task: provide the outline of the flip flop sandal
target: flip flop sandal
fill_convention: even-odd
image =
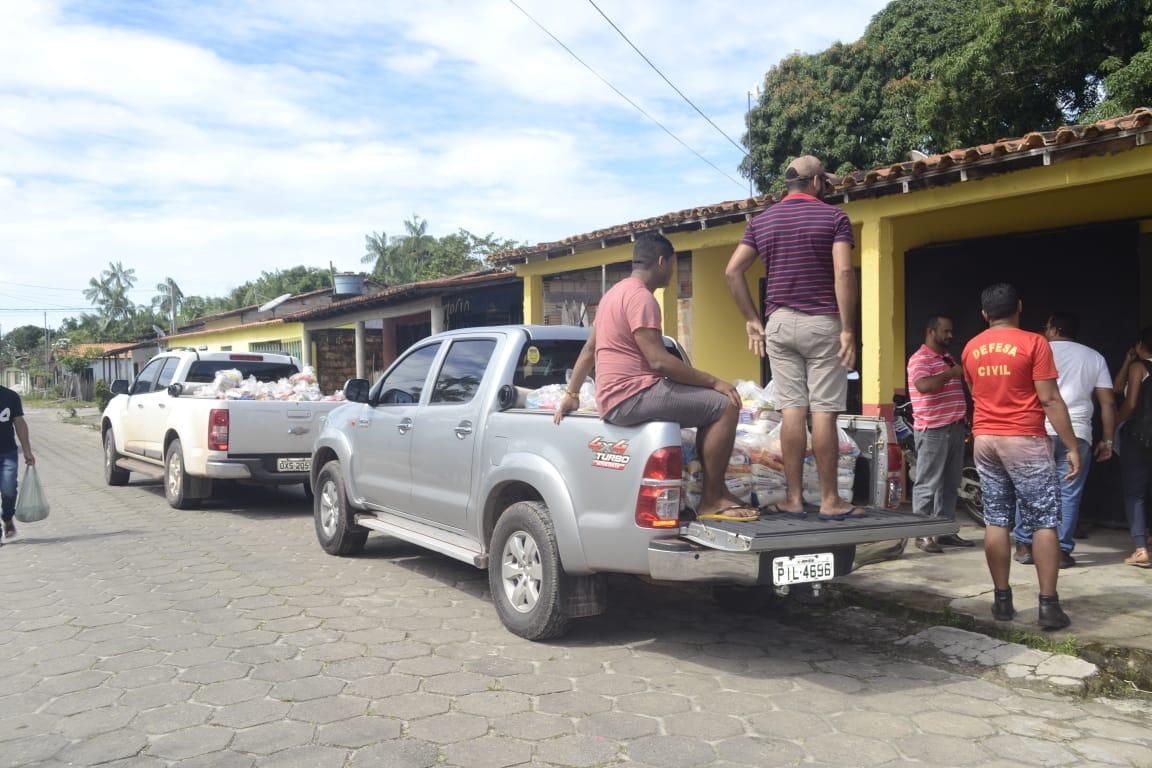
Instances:
[[[851,519],[859,519],[868,517],[866,510],[860,507],[854,507],[846,513],[831,515],[817,514],[816,519],[823,522],[843,521]]]
[[[797,512],[790,511],[782,509],[778,503],[764,506],[759,509],[761,514],[782,516],[794,519],[806,519],[808,513],[803,509]]]
[[[708,514],[697,514],[697,520],[716,521],[751,522],[759,520],[759,512],[750,506],[742,504],[734,504]],[[748,510],[758,513],[753,517],[737,516],[726,514],[734,510]]]

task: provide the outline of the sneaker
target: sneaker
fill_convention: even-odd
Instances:
[[[1060,606],[1058,595],[1048,596],[1041,595],[1039,599],[1039,626],[1045,630],[1056,630],[1065,628],[1071,623],[1070,619]]]
[[[1071,568],[1076,566],[1076,562],[1071,553],[1061,550],[1059,566],[1060,569],[1064,569]]]
[[[936,543],[942,546],[961,547],[970,548],[975,546],[974,542],[963,538],[958,534],[950,534],[936,537]]]
[[[14,538],[17,534],[16,528],[12,519],[4,519],[4,539]]]
[[[922,551],[929,553],[940,553],[944,551],[941,548],[933,537],[918,537],[915,541],[915,546]]]
[[[1015,616],[1011,588],[1004,590],[994,590],[994,599],[992,607],[992,614],[994,618],[999,621],[1011,621]]]
[[[1034,564],[1031,545],[1018,544],[1014,558],[1019,563],[1025,565],[1030,565]]]
[[[1132,555],[1125,559],[1125,564],[1143,568],[1148,568],[1152,567],[1152,561],[1150,561],[1147,549],[1143,548],[1139,548],[1134,551]]]

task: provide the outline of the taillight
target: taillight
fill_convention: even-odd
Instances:
[[[683,454],[680,446],[659,449],[650,456],[646,464],[637,501],[635,516],[636,524],[644,528],[673,528],[679,526],[680,499],[683,470]]]
[[[227,409],[211,409],[209,415],[208,438],[208,449],[214,451],[229,451],[229,413]]]

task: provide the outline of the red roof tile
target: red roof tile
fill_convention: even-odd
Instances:
[[[1110,139],[1126,132],[1152,132],[1152,108],[1139,108],[1130,114],[1083,125],[1064,126],[1053,131],[1033,131],[1022,137],[1003,139],[969,148],[960,148],[911,161],[847,174],[832,194],[854,199],[875,190],[909,180],[933,179],[936,184],[951,183],[950,173],[972,166],[1003,173],[1017,169],[1009,166],[1014,160],[1040,150],[1059,151],[1107,144]],[[666,231],[694,223],[705,226],[752,217],[777,201],[771,194],[687,209],[580,234],[557,241],[540,243],[507,251],[492,258],[494,265],[525,261],[528,257],[548,254],[563,256],[581,250],[618,244],[644,232]],[[1100,152],[1113,150],[1101,145]]]

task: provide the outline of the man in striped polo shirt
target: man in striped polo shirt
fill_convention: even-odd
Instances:
[[[783,415],[781,442],[787,487],[786,502],[762,510],[767,513],[803,516],[802,479],[808,413],[812,416],[812,444],[821,488],[820,521],[866,516],[863,510],[840,498],[837,488],[837,415],[846,409],[848,371],[855,366],[856,344],[853,326],[858,296],[852,257],[854,239],[851,224],[845,212],[820,200],[839,180],[826,173],[820,160],[810,155],[794,159],[784,174],[788,195],[751,220],[725,271],[730,292],[746,321],[750,352],[769,357],[776,394],[776,405]],[[744,275],[758,257],[764,263],[767,275],[763,319],[759,317]]]
[[[963,371],[950,355],[948,349],[953,337],[953,320],[936,314],[928,319],[924,344],[910,357],[907,366],[908,389],[915,421],[914,435],[917,453],[913,502],[913,512],[920,516],[954,519],[963,466],[967,404],[962,383]],[[941,545],[971,547],[974,543],[957,535],[916,538],[916,546],[925,552],[942,553]]]

